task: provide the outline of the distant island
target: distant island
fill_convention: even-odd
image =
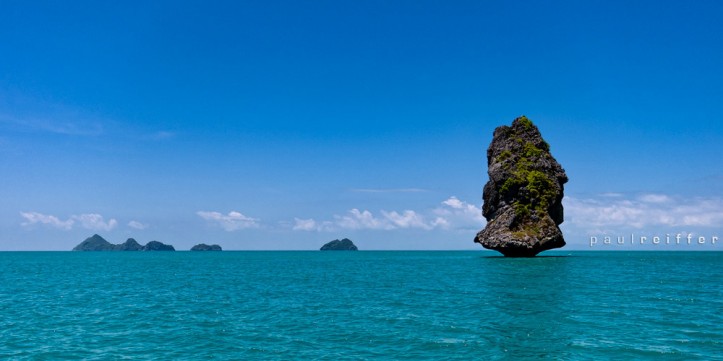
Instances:
[[[95,234],[82,242],[72,249],[75,251],[175,251],[175,248],[171,245],[167,245],[161,242],[155,241],[148,242],[146,245],[142,246],[134,239],[130,238],[121,244],[112,244],[97,234]]]
[[[345,238],[341,240],[334,240],[323,245],[320,249],[322,251],[357,251],[358,249],[356,245],[350,240]]]
[[[208,245],[204,243],[202,243],[194,246],[189,250],[194,251],[222,251],[222,247],[216,244],[212,245]]]

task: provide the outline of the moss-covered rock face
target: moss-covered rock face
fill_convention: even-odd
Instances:
[[[563,195],[563,186],[568,179],[563,169],[551,155],[549,145],[542,137],[537,127],[524,115],[513,121],[511,126],[501,126],[495,129],[493,139],[487,152],[489,180],[484,188],[484,199],[483,214],[488,222],[484,230],[478,233],[474,241],[481,244],[486,248],[497,250],[507,256],[533,256],[542,251],[564,246],[565,242],[558,225],[563,222],[563,210],[561,202]]]

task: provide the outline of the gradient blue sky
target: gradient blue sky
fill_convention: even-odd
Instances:
[[[155,239],[186,249],[199,242],[218,243],[229,249],[314,249],[334,238],[350,237],[363,249],[482,249],[471,241],[484,222],[479,213],[483,185],[487,181],[485,152],[494,129],[524,113],[537,124],[571,179],[566,187],[564,232],[570,249],[587,249],[589,235],[692,233],[699,235],[723,235],[723,122],[720,117],[723,100],[723,5],[716,1],[525,1],[521,2],[375,1],[246,1],[220,2],[2,1],[0,9],[0,250],[67,250],[94,232],[117,244],[132,236],[142,243]]]

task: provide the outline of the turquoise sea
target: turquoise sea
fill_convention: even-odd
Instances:
[[[462,360],[543,359],[566,360],[723,360],[723,252],[547,252],[533,259],[507,259],[487,251],[451,252],[230,252],[133,252],[111,253],[56,252],[0,252],[0,359],[8,360],[129,360],[262,359],[279,360],[436,359]]]

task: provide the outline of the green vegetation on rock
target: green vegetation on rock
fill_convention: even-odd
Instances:
[[[554,200],[557,192],[554,181],[547,175],[540,171],[532,169],[533,163],[538,157],[546,156],[549,149],[548,143],[542,141],[544,150],[539,148],[529,141],[524,142],[519,135],[515,134],[514,141],[522,146],[521,156],[515,162],[515,168],[512,172],[511,176],[506,179],[500,188],[501,195],[506,199],[518,198],[512,203],[518,218],[527,216],[533,211],[544,213]],[[495,160],[502,162],[513,157],[513,153],[509,150],[503,150]],[[526,117],[522,117],[517,120],[526,128],[533,125]],[[506,170],[509,165],[505,165]],[[526,192],[520,190],[524,188]]]
[[[526,142],[523,147],[523,153],[525,158],[537,157],[541,155],[543,152],[543,150],[536,147],[533,143],[529,142]]]
[[[519,217],[524,217],[530,214],[530,210],[529,204],[525,204],[519,201],[515,201],[513,204],[514,210],[515,210],[515,214]]]
[[[556,190],[553,181],[545,174],[536,170],[528,172],[526,189],[529,191],[531,200],[535,200],[536,205],[535,209],[540,212],[544,212],[549,206],[555,198]]]
[[[525,116],[523,114],[522,116],[516,119],[525,129],[531,129],[533,126],[532,122]]]
[[[497,157],[497,161],[499,162],[503,162],[512,157],[512,155],[511,151],[507,150],[505,150]]]

